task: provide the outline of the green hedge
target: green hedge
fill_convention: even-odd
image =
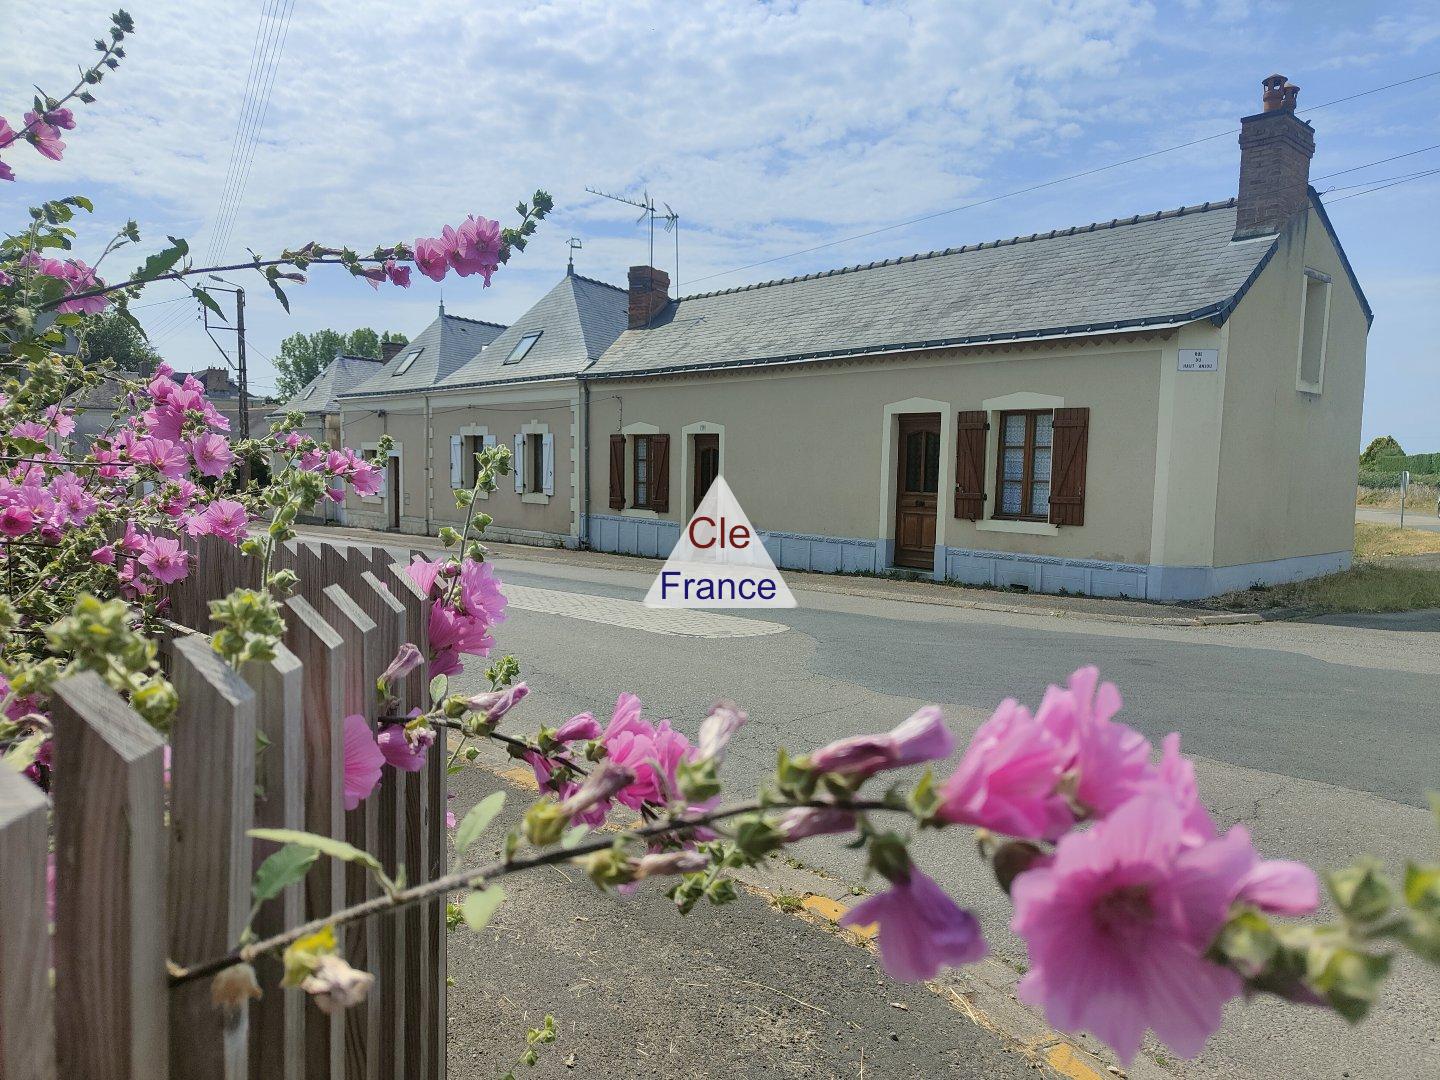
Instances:
[[[1374,462],[1371,471],[1379,473],[1388,472],[1396,473],[1407,469],[1413,474],[1422,474],[1433,475],[1440,474],[1440,452],[1380,458]]]
[[[1400,485],[1400,470],[1393,471],[1361,471],[1358,475],[1358,487],[1370,489],[1397,489]],[[1440,473],[1419,473],[1411,469],[1411,483],[1435,486],[1440,486]]]

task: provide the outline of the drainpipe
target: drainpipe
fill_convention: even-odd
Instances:
[[[590,389],[586,380],[582,376],[579,380],[582,396],[582,450],[581,503],[582,523],[580,541],[581,548],[588,550],[590,546]]]
[[[427,451],[426,469],[425,522],[426,535],[431,535],[434,531],[433,507],[434,483],[434,444],[432,398],[427,393],[424,397],[425,407],[425,444]]]

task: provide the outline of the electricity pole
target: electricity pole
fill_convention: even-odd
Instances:
[[[245,326],[245,292],[243,287],[236,287],[237,324],[237,379],[239,391],[239,427],[241,438],[247,440],[250,436],[249,397]]]

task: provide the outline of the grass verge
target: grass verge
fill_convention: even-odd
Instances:
[[[1312,579],[1269,587],[1259,587],[1228,593],[1214,599],[1211,605],[1233,611],[1260,611],[1279,608],[1296,609],[1325,613],[1388,612],[1440,607],[1440,572],[1411,566],[1396,566],[1364,561],[1348,570]]]
[[[1435,532],[1367,522],[1357,522],[1355,528],[1355,545],[1354,552],[1357,558],[1373,558],[1377,557],[1440,553],[1440,532]]]

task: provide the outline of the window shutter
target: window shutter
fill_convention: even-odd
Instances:
[[[669,465],[668,460],[668,448],[669,436],[664,434],[650,436],[651,462],[651,489],[650,508],[658,513],[668,512]]]
[[[514,472],[516,493],[522,493],[526,490],[524,480],[525,474],[525,435],[516,433],[513,440],[513,456],[512,467]]]
[[[625,435],[610,435],[609,506],[613,510],[623,509],[625,505],[624,480],[625,470]]]
[[[463,437],[459,434],[450,436],[450,486],[454,489],[459,489],[462,484]]]
[[[1087,465],[1089,408],[1062,408],[1055,410],[1053,433],[1053,474],[1050,498],[1050,520],[1054,525],[1084,525],[1085,493]]]
[[[955,517],[959,519],[978,520],[983,516],[986,496],[984,485],[986,446],[986,433],[988,429],[988,413],[982,410],[959,412],[956,439],[957,452],[955,478]]]
[[[554,495],[555,485],[554,434],[546,432],[543,436],[543,492],[547,495]]]
[[[493,435],[487,434],[482,437],[481,450],[495,447],[497,444],[497,437]]]

